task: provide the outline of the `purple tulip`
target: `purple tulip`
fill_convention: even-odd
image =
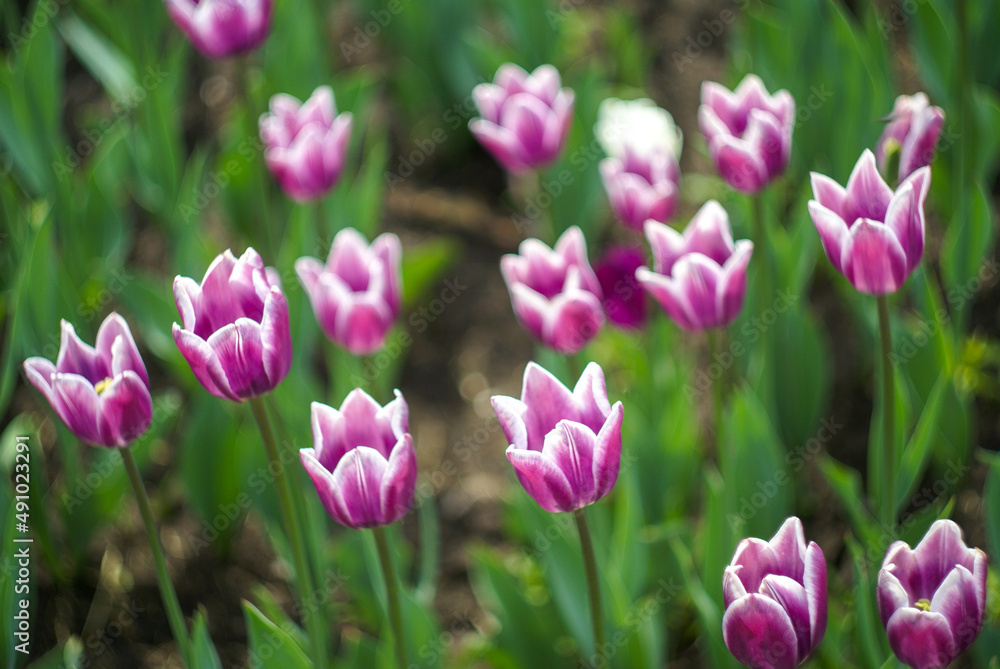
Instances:
[[[920,93],[912,96],[897,96],[889,121],[876,147],[875,152],[879,168],[885,174],[888,167],[888,158],[891,152],[899,151],[898,181],[902,181],[920,168],[929,165],[933,162],[936,144],[940,135],[944,119],[944,112],[940,107],[930,106],[926,94]]]
[[[516,316],[526,330],[540,342],[561,353],[576,353],[600,331],[604,323],[601,286],[587,259],[586,242],[581,230],[574,226],[566,230],[557,242],[554,250],[539,240],[531,238],[521,242],[518,255],[508,254],[501,259],[501,270],[509,291]]]
[[[417,475],[417,461],[412,438],[408,431],[408,406],[398,389],[393,400],[383,407],[358,387],[348,395],[339,410],[317,402],[311,404],[312,428],[314,447],[300,450],[300,460],[313,482],[324,508],[337,523],[354,528],[370,528],[394,523],[407,513],[413,501]]]
[[[972,644],[980,632],[986,611],[987,558],[983,550],[967,548],[960,527],[950,520],[937,520],[914,551],[905,542],[897,541],[890,546],[879,574],[877,594],[880,615],[894,653],[901,662],[915,669],[936,669],[946,667]]]
[[[596,362],[589,363],[572,392],[547,371],[533,362],[529,362],[524,373],[521,400],[505,396],[493,396],[491,400],[509,444],[506,454],[526,492],[543,508],[550,512],[569,512],[591,504],[608,494],[616,483],[620,466],[623,407],[621,402],[609,405],[603,370]]]
[[[746,291],[746,269],[753,250],[753,243],[748,240],[734,241],[727,213],[718,202],[711,200],[701,207],[682,235],[666,225],[651,220],[646,223],[645,230],[654,258],[654,272],[643,266],[636,271],[636,278],[646,291],[659,301],[670,317],[684,330],[697,331],[726,326],[734,320],[742,307]]]
[[[897,291],[919,264],[924,251],[925,233],[924,203],[930,184],[930,167],[922,167],[905,179],[894,192],[879,175],[875,158],[870,150],[865,150],[849,177],[846,189],[828,177],[817,173],[811,174],[814,197],[808,204],[810,214],[819,233],[827,256],[836,269],[846,277],[859,292],[875,295],[883,295]]]
[[[780,90],[771,96],[758,76],[752,74],[746,76],[733,92],[714,82],[704,82],[701,91],[701,104],[698,115],[699,126],[707,141],[712,160],[718,172],[733,188],[746,193],[756,193],[784,171],[789,159],[795,115],[795,102],[787,90]]]
[[[300,281],[308,294],[319,325],[330,340],[358,355],[368,355],[381,349],[388,333],[399,313],[401,302],[401,249],[398,237],[390,233],[382,234],[369,245],[366,239],[353,228],[345,228],[336,235],[325,265],[315,258],[302,256],[294,265]]]
[[[152,404],[147,373],[126,321],[116,313],[111,313],[99,327],[95,348],[82,342],[69,322],[61,320],[61,343],[56,365],[43,357],[31,357],[23,363],[28,380],[45,396],[53,409],[71,432],[88,444],[111,447],[125,447],[148,429],[152,416]]]
[[[595,265],[594,270],[602,289],[605,311],[608,320],[615,325],[624,329],[639,329],[645,325],[647,318],[646,296],[635,277],[636,270],[645,264],[645,253],[641,247],[634,245],[610,247]]]
[[[769,543],[755,537],[743,539],[738,546],[732,561],[725,570],[723,580],[725,611],[723,619],[723,634],[726,645],[737,660],[753,669],[792,669],[805,662],[820,642],[825,632],[827,620],[827,579],[825,558],[822,549],[814,541],[806,545],[801,521],[795,516],[787,519]]]
[[[273,8],[271,0],[165,0],[168,13],[174,22],[200,52],[211,59],[249,52],[257,48],[268,36]]]
[[[304,104],[288,94],[279,94],[271,97],[270,112],[262,115],[259,122],[261,139],[267,147],[265,154],[267,166],[289,197],[300,202],[314,200],[323,196],[337,183],[344,165],[352,126],[352,115],[348,112],[337,115],[333,92],[329,86],[320,86]]]
[[[470,121],[469,128],[479,141],[507,171],[517,174],[545,166],[553,162],[562,150],[572,117],[574,93],[569,88],[560,88],[561,80],[558,72],[552,65],[542,65],[530,74],[515,64],[507,63],[499,68],[492,84],[478,84],[473,91],[473,96],[481,117]]]
[[[630,228],[641,232],[647,218],[665,223],[675,215],[679,197],[678,183],[680,176],[678,161],[682,143],[682,135],[675,125],[672,116],[649,99],[626,101],[611,98],[603,101],[599,109],[595,134],[608,156],[600,165],[601,175],[614,215]]]
[[[174,296],[183,326],[173,323],[173,338],[199,381],[211,394],[221,398],[239,401],[269,392],[283,380],[291,367],[292,351],[287,303],[275,274],[265,270],[262,259],[252,247],[237,260],[229,249],[215,258],[200,285],[190,278],[177,276],[174,281]]]

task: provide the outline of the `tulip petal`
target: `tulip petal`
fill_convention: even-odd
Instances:
[[[779,604],[769,597],[757,594],[750,594],[732,603],[727,609],[723,618],[723,635],[726,645],[737,660],[754,669],[793,669],[798,665],[797,639],[789,616]]]
[[[285,377],[290,369],[292,361],[292,344],[290,330],[288,307],[286,298],[278,287],[272,287],[266,300],[259,331],[262,348],[262,363],[270,385],[268,391],[277,386]]]
[[[718,172],[729,185],[735,189],[745,193],[756,193],[767,183],[768,175],[767,167],[761,157],[757,155],[752,146],[746,141],[726,135],[719,135],[713,139],[710,148],[712,159]]]
[[[543,314],[542,331],[542,342],[558,352],[568,354],[577,352],[599,333],[604,324],[604,314],[600,299],[591,292],[584,290],[564,292],[552,300],[547,311]]]
[[[381,349],[392,323],[392,315],[380,295],[355,293],[353,300],[342,303],[336,313],[335,332],[335,340],[356,355],[369,355]]]
[[[483,119],[473,119],[469,124],[470,131],[483,146],[507,171],[516,174],[530,170],[531,166],[526,162],[516,135],[509,129]]]
[[[698,253],[684,255],[674,266],[672,276],[680,291],[684,292],[686,304],[690,306],[690,319],[704,329],[718,326],[721,322],[720,314],[717,309],[717,297],[722,277],[722,269],[711,259]]]
[[[217,355],[207,342],[192,332],[182,329],[178,324],[174,323],[173,328],[173,337],[178,348],[187,361],[198,381],[212,394],[218,397],[239,402],[241,398],[237,396],[231,388],[225,372]]]
[[[61,323],[61,337],[60,348],[55,368],[61,373],[79,375],[93,385],[111,376],[110,359],[104,360],[97,350],[82,341],[76,333],[74,327],[64,319]]]
[[[596,436],[590,429],[579,423],[568,420],[562,420],[545,436],[542,455],[551,460],[562,473],[572,491],[575,505],[584,505],[596,501],[594,453]]]
[[[227,325],[213,334],[207,342],[216,355],[232,390],[238,397],[244,398],[262,395],[273,388],[263,364],[263,347],[260,324],[246,318],[239,318],[235,323]]]
[[[922,596],[930,599],[933,594],[957,564],[964,564],[970,552],[963,540],[961,528],[952,521],[945,519],[935,521],[913,552],[914,561],[920,571],[923,589]]]
[[[528,410],[524,403],[514,398],[506,396],[492,396],[491,403],[497,415],[500,426],[507,440],[509,446],[521,449],[530,449],[534,445],[541,449],[542,440],[533,444],[529,441],[525,421],[525,417]]]
[[[593,476],[596,487],[596,500],[610,493],[616,482],[619,474],[622,445],[621,433],[623,417],[623,404],[617,401],[611,409],[610,414],[597,435],[593,459]]]
[[[346,427],[346,420],[339,410],[319,402],[311,402],[311,426],[314,446],[313,455],[319,464],[327,471],[333,471],[343,456],[350,448],[345,437]]]
[[[377,450],[364,446],[357,446],[345,454],[338,464],[332,475],[333,501],[343,517],[349,519],[351,528],[367,528],[383,525],[381,493],[383,480],[388,464],[386,460]]]
[[[522,485],[530,496],[545,510],[551,512],[568,512],[578,508],[573,491],[566,477],[553,460],[539,451],[508,447],[505,455],[513,467]]]
[[[572,391],[572,400],[576,409],[573,419],[587,426],[595,433],[601,431],[607,421],[612,408],[608,398],[604,373],[600,365],[595,362],[588,363]]]
[[[105,444],[122,447],[126,446],[146,432],[152,420],[152,402],[147,383],[134,371],[128,369],[114,378],[99,396],[102,425],[101,429]]]
[[[524,416],[529,443],[533,449],[540,451],[545,435],[554,428],[559,421],[565,418],[573,420],[580,418],[573,393],[548,371],[531,360],[527,365],[523,376],[521,401],[529,409]]]
[[[769,573],[774,573],[789,577],[798,582],[802,583],[804,563],[807,549],[802,523],[799,518],[793,516],[786,519],[768,544],[776,560],[776,569]]]
[[[300,461],[312,480],[323,507],[331,518],[342,525],[353,527],[353,519],[346,514],[342,497],[335,497],[334,493],[335,485],[332,473],[321,465],[313,449],[300,449]]]
[[[944,112],[939,107],[929,107],[922,113],[916,115],[910,130],[902,144],[900,156],[899,173],[899,179],[902,180],[924,166],[929,166],[933,161],[937,142],[940,135],[944,119]]]
[[[133,370],[143,381],[148,386],[148,374],[128,325],[124,318],[113,312],[105,320],[98,331],[96,341],[96,349],[103,358],[111,362],[111,376],[116,376],[127,370]]]
[[[739,572],[745,568],[740,565],[730,565],[725,568],[723,578],[724,609],[728,609],[733,602],[747,595],[747,591],[744,586],[742,581],[739,576]]]
[[[905,253],[894,233],[886,226],[880,222],[867,219],[859,219],[853,226],[843,241],[841,252],[844,276],[861,292],[874,295],[883,295],[897,291],[907,278],[907,261]]]
[[[824,636],[827,624],[828,610],[827,585],[827,567],[825,557],[819,545],[811,541],[806,551],[803,575],[803,583],[808,597],[810,630],[810,652],[816,648]]]
[[[904,607],[895,612],[886,626],[890,645],[898,659],[914,669],[944,669],[957,655],[955,643],[946,618],[939,613],[920,610],[914,607]]]
[[[28,380],[36,389],[40,391],[52,407],[55,409],[55,403],[57,400],[52,387],[52,382],[53,376],[57,373],[55,365],[47,359],[35,356],[27,359],[22,365]]]
[[[879,174],[874,154],[867,148],[856,164],[849,178],[846,188],[847,195],[842,216],[846,224],[853,228],[857,219],[866,218],[883,222],[889,204],[892,198],[893,192]]]
[[[977,601],[976,590],[972,573],[962,565],[956,565],[937,589],[930,604],[930,611],[942,614],[947,620],[956,645],[956,650],[959,654],[969,647],[979,634],[983,622],[984,612]]]
[[[100,411],[100,399],[92,384],[81,375],[69,373],[56,373],[52,379],[53,393],[57,401],[53,404],[53,408],[67,426],[75,435],[88,444],[107,446],[102,429],[102,419]]]
[[[636,270],[636,278],[645,290],[660,303],[670,318],[682,328],[689,331],[699,331],[703,329],[701,323],[694,317],[693,310],[685,293],[671,277],[652,272],[643,266]]]
[[[408,512],[413,502],[417,476],[417,461],[411,435],[407,433],[402,435],[399,441],[393,448],[382,476],[380,493],[381,503],[381,524],[389,524],[396,522]]]
[[[888,624],[889,620],[898,609],[911,605],[911,598],[893,571],[894,564],[880,569],[877,585],[877,600],[880,617],[884,626]]]
[[[774,573],[778,568],[777,560],[769,544],[761,539],[752,537],[740,540],[730,565],[742,567],[737,573],[745,589],[749,592],[759,592],[760,584],[764,576],[769,573]]]
[[[837,271],[843,273],[843,259],[841,253],[845,240],[849,233],[848,227],[840,216],[815,200],[811,200],[808,204],[808,210],[819,234],[826,255]]]
[[[780,604],[787,614],[795,633],[797,641],[797,655],[800,661],[804,659],[810,654],[812,648],[811,643],[810,604],[806,590],[802,585],[791,578],[773,574],[769,574],[761,582],[760,593],[766,595]]]
[[[735,250],[732,231],[728,215],[723,207],[715,200],[709,200],[698,211],[685,229],[683,235],[686,253],[699,253],[711,259],[721,266],[728,260]]]
[[[907,261],[907,272],[912,273],[923,257],[925,238],[924,204],[930,184],[930,167],[923,167],[916,171],[900,185],[889,204],[885,219],[885,223],[896,235],[905,253]]]
[[[654,260],[655,271],[661,275],[670,276],[675,262],[686,250],[686,241],[684,237],[668,225],[654,221],[647,221],[644,226],[644,232],[651,249]]]
[[[845,189],[832,179],[824,175],[814,172],[810,173],[811,186],[815,201],[833,213],[842,220],[842,216],[847,195]]]
[[[735,252],[725,263],[721,277],[717,287],[716,308],[720,326],[727,325],[737,317],[743,305],[746,293],[746,285],[747,267],[754,248],[752,241],[742,240],[737,243]]]

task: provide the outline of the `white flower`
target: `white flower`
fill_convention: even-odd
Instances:
[[[655,152],[665,152],[678,159],[682,148],[682,133],[676,126],[670,113],[656,105],[653,100],[646,98],[628,101],[612,98],[608,98],[601,103],[598,112],[598,119],[594,129],[595,135],[607,154],[613,157],[623,157],[626,147],[636,154],[645,156]]]

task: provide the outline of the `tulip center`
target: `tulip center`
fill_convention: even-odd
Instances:
[[[99,395],[110,385],[112,381],[112,377],[107,377],[95,385],[95,390]]]
[[[914,605],[914,607],[922,611],[929,611],[931,606],[931,602],[926,598],[922,598],[917,601]]]

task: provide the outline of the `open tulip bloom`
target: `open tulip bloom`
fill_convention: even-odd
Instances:
[[[790,153],[795,116],[795,101],[787,90],[780,90],[771,96],[758,76],[749,74],[733,92],[714,82],[703,82],[701,92],[701,105],[698,112],[699,127],[706,139],[712,160],[717,171],[734,189],[747,193],[756,193],[786,170]]]
[[[320,327],[330,340],[357,355],[368,355],[381,349],[388,333],[399,313],[401,302],[401,246],[397,236],[390,233],[383,233],[369,245],[366,239],[352,227],[339,231],[334,239],[325,265],[315,258],[303,257],[296,261],[295,268],[300,281],[308,295]]]
[[[967,548],[957,524],[949,520],[937,520],[914,550],[899,540],[891,545],[878,575],[878,603],[880,615],[887,632],[891,648],[900,661],[915,669],[940,669],[945,667],[971,646],[980,632],[986,613],[987,558],[983,550]]]
[[[682,136],[669,112],[656,106],[652,100],[646,99],[627,101],[610,98],[601,103],[595,128],[595,135],[609,157],[601,161],[600,170],[611,207],[616,217],[633,230],[642,231],[644,222],[649,218],[664,223],[674,217],[679,197],[678,183],[680,176],[678,161],[682,144]]]
[[[292,350],[287,303],[276,275],[265,270],[262,259],[252,247],[238,259],[228,250],[214,259],[200,284],[189,278],[177,276],[174,282],[174,294],[182,325],[173,324],[173,338],[199,381],[212,395],[238,402],[269,392],[285,378],[291,366]]]
[[[725,570],[723,580],[725,611],[722,624],[724,641],[735,658],[752,669],[792,669],[805,662],[821,641],[826,629],[827,617],[827,579],[825,558],[822,549],[814,542],[806,544],[801,521],[795,516],[786,520],[769,543],[755,537],[743,539],[738,546],[732,561]]]
[[[586,242],[581,230],[574,226],[565,231],[552,249],[538,239],[530,238],[520,244],[518,254],[507,254],[501,260],[501,271],[509,291],[514,311],[520,323],[535,339],[560,353],[576,353],[602,330],[605,318],[600,284],[587,258]]]
[[[865,150],[855,166],[845,188],[823,174],[812,173],[813,200],[808,203],[809,212],[820,235],[825,253],[836,269],[847,278],[858,291],[878,296],[896,292],[920,263],[924,251],[925,235],[924,204],[930,184],[930,167],[918,168],[893,191],[879,175],[875,157],[870,150]]]
[[[56,364],[44,358],[32,357],[24,362],[24,369],[28,379],[45,397],[53,409],[71,432],[87,444],[118,448],[125,447],[148,430],[152,417],[152,404],[147,373],[127,323],[118,313],[111,313],[99,327],[95,348],[85,344],[78,336],[70,323],[62,320],[60,348]]]
[[[682,234],[662,223],[647,220],[645,230],[654,260],[653,270],[641,266],[636,272],[636,278],[646,291],[659,301],[670,317],[683,329],[693,331],[724,327],[735,319],[742,307],[746,291],[746,271],[754,246],[750,240],[734,241],[727,213],[718,202],[713,200],[706,203],[696,214]]]
[[[288,196],[297,201],[304,202],[322,198],[337,182],[344,166],[352,125],[352,115],[348,112],[337,115],[333,92],[329,86],[319,86],[305,103],[287,94],[277,94],[270,99],[270,112],[262,115],[259,122],[261,139],[266,146],[265,157],[269,169]]]
[[[273,7],[271,0],[166,0],[166,6],[171,19],[201,53],[210,58],[219,58],[248,52],[257,48],[268,37]]]
[[[926,94],[918,93],[912,96],[900,95],[896,100],[887,125],[876,146],[875,153],[880,170],[888,178],[897,178],[900,182],[920,168],[932,164],[936,146],[944,121],[944,113],[941,108],[930,105]],[[898,171],[896,175],[886,174],[890,161],[890,155],[894,152],[898,152]]]
[[[476,86],[472,95],[481,116],[469,122],[469,129],[477,139],[509,173],[518,174],[541,168],[553,162],[561,152],[571,123],[575,95],[569,88],[562,88],[559,72],[551,65],[541,65],[530,74],[516,64],[506,63],[498,69],[492,84],[483,83]]]

